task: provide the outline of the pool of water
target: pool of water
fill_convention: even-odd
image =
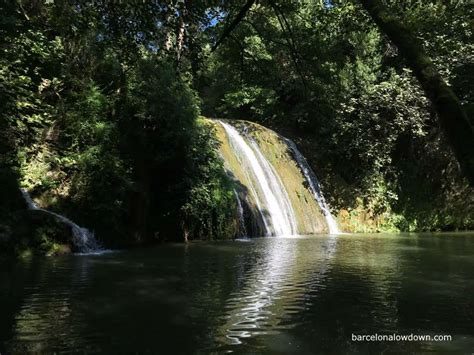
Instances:
[[[248,353],[351,353],[417,351],[445,351],[471,352],[474,348],[474,233],[463,234],[306,236],[283,238],[264,238],[247,241],[219,242],[198,242],[185,245],[165,245],[154,248],[116,252],[99,255],[80,255],[26,260],[2,266],[0,270],[0,352],[85,352],[120,353],[128,352],[193,353],[225,352]],[[451,335],[452,341],[387,342],[352,342],[352,335],[377,334]]]

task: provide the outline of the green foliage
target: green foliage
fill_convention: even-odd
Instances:
[[[470,118],[474,112],[474,90],[472,84],[474,77],[474,33],[472,23],[472,19],[474,15],[474,7],[467,1],[462,1],[447,3],[436,1],[429,1],[425,3],[410,2],[402,7],[395,2],[391,8],[399,16],[413,29],[423,41],[423,45],[445,79],[453,88]]]
[[[387,80],[370,86],[368,90],[350,97],[347,103],[343,103],[335,118],[336,132],[331,139],[334,146],[333,154],[337,154],[337,160],[340,165],[338,169],[344,178],[348,181],[354,181],[363,175],[365,179],[371,179],[374,174],[387,173],[394,156],[395,150],[407,140],[426,135],[425,127],[429,118],[428,103],[408,70],[398,74],[393,71],[387,75]],[[365,184],[370,189],[373,184],[371,180]],[[339,147],[345,148],[341,151]]]
[[[139,64],[137,72],[131,80],[129,89],[130,95],[128,105],[130,106],[126,123],[133,126],[141,126],[140,130],[133,131],[138,144],[137,148],[144,157],[159,164],[170,163],[176,159],[181,159],[187,152],[187,143],[191,138],[194,125],[199,113],[197,98],[184,78],[180,77],[168,63],[153,59],[144,60]]]
[[[98,237],[109,244],[123,245],[188,238],[228,238],[235,234],[235,203],[233,189],[217,153],[218,144],[211,127],[198,119],[200,111],[211,117],[244,118],[262,122],[295,139],[316,171],[332,206],[345,212],[356,230],[427,230],[473,228],[473,190],[467,185],[437,123],[434,111],[398,52],[356,2],[258,2],[214,53],[210,49],[232,16],[240,10],[241,2],[170,2],[72,2],[21,1],[0,3],[0,234],[10,239],[16,211],[24,209],[18,189],[19,182],[33,192],[43,206],[63,213],[96,232]],[[397,1],[387,4],[421,40],[441,73],[450,84],[471,117],[473,112],[472,8],[467,2]],[[55,250],[55,239],[47,247]]]
[[[325,193],[333,207],[351,211],[364,211],[380,222],[370,230],[428,230],[472,228],[473,193],[460,173],[457,163],[439,127],[434,110],[398,51],[384,36],[357,2],[332,2],[331,7],[309,2],[294,3],[278,2],[256,5],[227,41],[212,55],[202,76],[200,90],[204,101],[203,108],[206,115],[250,119],[262,122],[298,139],[302,149],[324,183]],[[422,40],[441,73],[452,85],[468,113],[472,111],[472,55],[472,8],[465,2],[414,2],[390,2],[390,9],[398,14]]]
[[[155,25],[166,18],[167,26],[179,25],[180,4],[172,8],[150,3],[134,6],[119,3],[116,7],[107,3],[86,4],[77,2],[65,4],[28,4],[8,6],[4,19],[8,24],[4,39],[9,45],[3,47],[1,72],[2,122],[8,145],[2,151],[8,151],[9,165],[18,166],[22,185],[32,191],[42,206],[64,214],[96,232],[100,239],[111,245],[123,245],[148,242],[158,239],[183,240],[183,228],[200,237],[222,238],[230,235],[225,230],[231,201],[225,189],[226,180],[209,128],[196,123],[199,114],[198,99],[191,87],[191,76],[179,68],[189,65],[185,58],[178,62],[172,47],[156,56],[157,48],[163,45],[157,38],[168,32],[168,28]],[[212,224],[197,220],[193,214],[197,209],[212,211]],[[39,240],[49,233],[38,229]],[[51,239],[46,245],[52,250],[55,244]],[[195,5],[196,13],[205,9]],[[199,21],[208,21],[204,15]]]
[[[12,234],[17,211],[23,209],[23,203],[18,190],[19,169],[20,165],[19,156],[25,153],[27,147],[32,145],[36,140],[43,127],[49,123],[52,105],[56,100],[56,90],[55,86],[60,64],[62,46],[60,40],[55,37],[48,38],[48,34],[44,32],[40,22],[26,20],[18,10],[16,2],[1,2],[0,7],[1,16],[0,23],[0,227]]]
[[[237,234],[235,219],[236,204],[233,183],[225,173],[222,160],[218,154],[219,142],[216,137],[215,129],[212,125],[201,120],[197,125],[192,142],[190,159],[191,159],[190,167],[187,172],[190,188],[187,201],[181,209],[188,226],[188,231],[191,238],[212,239],[224,239],[232,237]]]
[[[230,235],[227,229],[229,216],[235,204],[232,193],[228,191],[228,182],[217,152],[218,145],[209,125],[197,122],[199,111],[197,97],[185,76],[178,74],[168,63],[152,58],[141,62],[129,84],[130,100],[127,104],[127,113],[128,117],[124,117],[125,139],[131,149],[131,159],[134,165],[135,180],[140,192],[138,200],[147,206],[147,211],[143,211],[144,216],[138,216],[139,224],[147,219],[151,234],[166,239],[181,239],[184,232],[190,238],[224,238]]]

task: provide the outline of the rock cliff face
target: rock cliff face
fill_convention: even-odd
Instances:
[[[213,121],[217,130],[217,135],[222,144],[220,150],[228,173],[237,183],[237,194],[242,204],[245,223],[248,234],[254,235],[275,234],[273,226],[267,226],[272,223],[271,214],[274,206],[270,206],[271,198],[266,198],[265,194],[272,193],[278,195],[274,188],[273,184],[280,184],[280,190],[284,196],[284,203],[289,203],[289,208],[283,210],[282,214],[289,210],[288,214],[292,214],[295,227],[292,234],[302,234],[325,233],[329,231],[328,225],[325,215],[309,187],[308,183],[285,140],[273,131],[255,123],[237,120],[224,120],[224,125],[218,121]],[[225,123],[232,126],[238,133],[255,155],[257,160],[264,160],[269,163],[268,169],[274,172],[276,182],[270,181],[267,191],[261,185],[251,165],[245,161],[245,153],[239,148],[226,129]],[[275,201],[281,201],[277,195]],[[247,151],[248,155],[253,153]]]

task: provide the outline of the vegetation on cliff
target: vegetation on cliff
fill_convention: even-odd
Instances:
[[[324,192],[344,229],[351,231],[468,229],[474,226],[474,195],[472,186],[473,98],[473,10],[468,1],[376,2],[375,8],[365,1],[295,2],[291,1],[177,2],[172,4],[155,1],[135,3],[107,1],[36,1],[20,0],[0,3],[0,238],[11,240],[26,208],[17,189],[24,185],[42,206],[62,213],[94,231],[108,245],[128,245],[197,238],[232,238],[236,229],[234,188],[217,153],[219,144],[213,125],[199,119],[200,112],[208,117],[243,118],[263,124],[295,140],[322,181]],[[396,37],[396,28],[404,31]],[[416,44],[406,41],[416,37]]]

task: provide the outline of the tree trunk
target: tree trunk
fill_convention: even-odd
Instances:
[[[468,179],[471,186],[474,186],[474,125],[470,120],[452,89],[447,85],[423,47],[421,42],[400,20],[390,13],[386,6],[379,0],[359,0],[384,34],[395,44],[420,83],[426,94],[431,101],[438,115],[441,126],[454,152],[463,172]]]

